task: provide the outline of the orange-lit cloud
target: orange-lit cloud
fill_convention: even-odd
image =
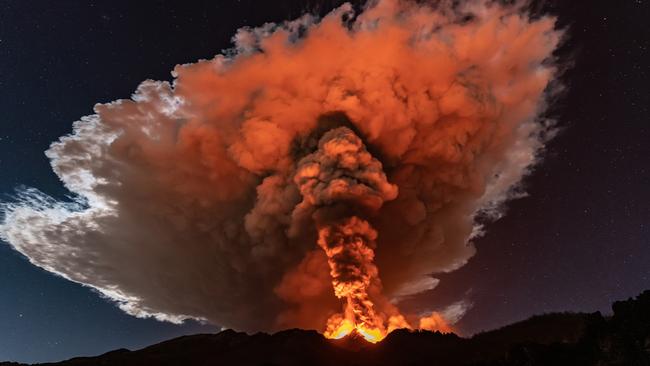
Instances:
[[[173,82],[143,81],[131,99],[95,105],[95,114],[75,122],[72,134],[63,137],[46,151],[54,170],[78,201],[61,203],[33,189],[23,191],[19,202],[7,203],[0,235],[34,264],[73,281],[93,287],[133,315],[172,321],[195,318],[242,330],[266,330],[295,326],[323,330],[326,320],[341,309],[332,289],[331,264],[318,245],[318,215],[331,215],[313,208],[333,202],[320,193],[346,196],[331,185],[326,193],[301,184],[314,172],[300,162],[316,153],[322,135],[344,126],[365,148],[364,175],[351,178],[377,188],[369,193],[359,187],[354,196],[369,213],[364,219],[378,235],[372,238],[373,264],[382,282],[367,289],[385,316],[400,323],[393,300],[432,289],[437,282],[430,274],[457,270],[476,252],[470,240],[483,231],[476,218],[498,218],[504,202],[518,194],[517,185],[537,160],[550,127],[538,118],[545,106],[545,98],[556,72],[551,55],[561,37],[551,17],[530,18],[521,4],[503,7],[488,1],[472,1],[460,7],[422,5],[407,1],[380,0],[356,16],[347,4],[319,20],[309,16],[287,23],[239,30],[233,52],[175,68]],[[448,326],[434,314],[419,324],[426,328]]]

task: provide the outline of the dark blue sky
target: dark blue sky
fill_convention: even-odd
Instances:
[[[635,295],[650,287],[650,113],[647,19],[650,15],[647,2],[629,0],[620,2],[562,1],[548,3],[546,7],[560,16],[561,25],[568,26],[571,39],[558,54],[573,65],[563,78],[569,90],[550,110],[563,130],[549,146],[546,159],[526,182],[529,197],[512,202],[507,216],[488,227],[488,234],[476,242],[478,253],[466,267],[443,277],[430,302],[447,302],[469,293],[475,305],[458,327],[467,332],[492,328],[542,312],[566,310],[583,311],[607,311],[611,301]],[[169,79],[174,65],[211,57],[227,46],[237,27],[297,17],[305,8],[325,12],[341,1],[253,1],[155,2],[0,1],[0,193],[6,201],[19,185],[32,186],[59,197],[66,194],[43,153],[50,143],[71,130],[71,122],[92,112],[93,104],[128,97],[143,79]],[[58,360],[79,355],[91,355],[122,347],[137,348],[182,334],[217,331],[218,327],[193,324],[179,326],[130,317],[90,290],[35,268],[5,243],[0,243],[0,359],[26,362]]]

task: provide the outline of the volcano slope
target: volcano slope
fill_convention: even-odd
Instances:
[[[379,344],[371,344],[359,337],[349,336],[340,340],[328,340],[315,331],[293,329],[272,334],[258,333],[253,335],[227,330],[214,334],[201,334],[181,337],[134,351],[120,349],[94,357],[81,357],[55,363],[39,364],[65,366],[110,365],[336,365],[560,365],[650,365],[650,289],[635,298],[613,303],[613,316],[603,316],[599,313],[559,313],[542,315],[495,330],[478,334],[470,338],[463,338],[453,334],[442,334],[437,332],[398,330],[391,333]],[[25,364],[5,362],[1,366],[16,366]]]

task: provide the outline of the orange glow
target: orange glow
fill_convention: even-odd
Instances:
[[[355,328],[354,324],[350,320],[344,319],[338,326],[333,329],[328,329],[324,334],[327,338],[334,339],[340,339],[350,334]]]
[[[341,221],[321,227],[319,231],[318,245],[325,251],[330,269],[332,284],[336,297],[345,300],[342,313],[336,313],[327,320],[324,336],[331,339],[340,339],[355,332],[368,342],[376,343],[382,340],[391,332],[396,329],[405,328],[411,329],[404,316],[400,314],[396,307],[390,308],[390,316],[377,308],[370,294],[371,286],[380,286],[380,282],[377,267],[373,264],[375,242],[377,233],[368,222],[353,215]],[[434,312],[429,316],[423,317],[419,320],[419,329],[448,333],[452,331],[451,327],[440,313]]]
[[[366,328],[362,325],[360,325],[356,327],[356,331],[363,336],[364,339],[369,342],[374,343],[381,341],[386,335],[382,330],[375,328]]]
[[[382,340],[388,333],[382,330],[383,329],[366,327],[365,324],[354,324],[350,319],[343,319],[339,324],[328,324],[328,328],[324,334],[326,338],[335,339],[340,339],[349,335],[353,332],[359,334],[362,338],[371,343],[376,343]]]
[[[438,331],[442,333],[451,333],[453,330],[451,326],[447,322],[439,313],[433,312],[432,314],[426,317],[420,318],[419,323],[419,329],[433,331]]]
[[[328,319],[324,334],[326,338],[339,339],[355,332],[368,342],[376,343],[382,340],[390,331],[400,328],[411,328],[400,314],[388,317],[388,327],[386,327],[386,315],[376,311],[375,306],[368,292],[371,285],[379,283],[378,270],[373,263],[374,255],[373,247],[377,234],[368,222],[353,216],[338,224],[329,225],[320,229],[318,244],[325,250],[331,270],[332,284],[336,297],[346,299],[343,313],[335,314]]]

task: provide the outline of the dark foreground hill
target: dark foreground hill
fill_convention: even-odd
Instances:
[[[284,331],[271,335],[261,333],[250,335],[229,330],[214,334],[202,334],[177,338],[135,351],[121,349],[94,357],[75,358],[65,361],[43,365],[76,366],[99,365],[139,366],[152,365],[338,365],[555,365],[650,365],[650,291],[646,291],[634,299],[613,303],[613,317],[603,317],[600,313],[586,314],[551,314],[539,316],[492,331],[479,334],[467,339],[455,335],[421,331],[413,332],[402,330],[393,332],[383,341],[374,345],[352,337],[335,341],[324,339],[318,332],[295,329]],[[0,362],[0,366],[21,364]]]

